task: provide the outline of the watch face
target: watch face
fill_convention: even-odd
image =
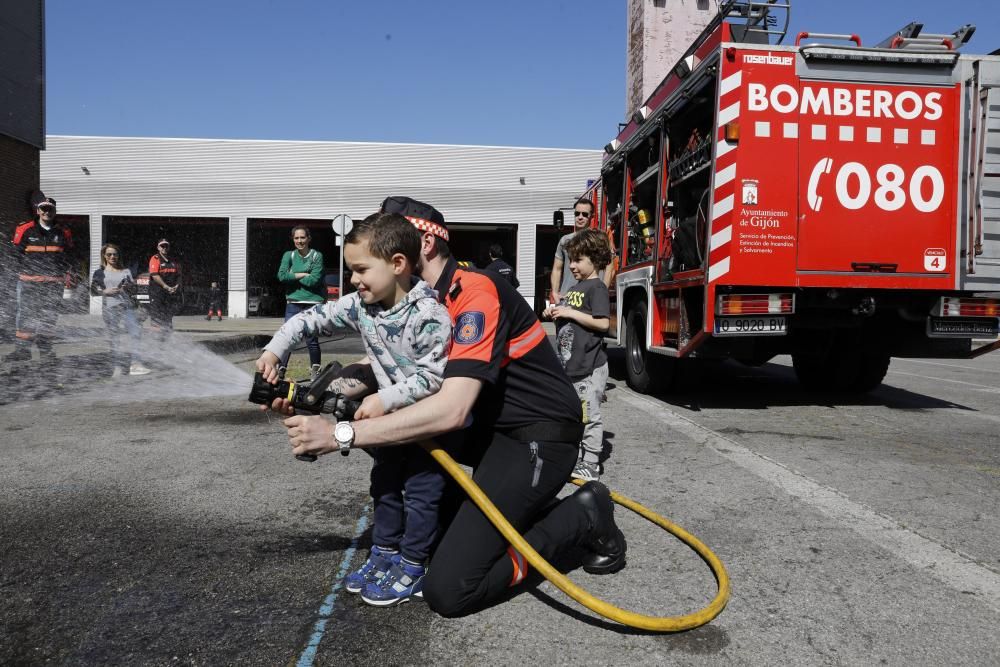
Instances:
[[[347,442],[353,439],[354,434],[352,425],[342,422],[337,424],[335,428],[334,435],[335,439],[339,442]]]

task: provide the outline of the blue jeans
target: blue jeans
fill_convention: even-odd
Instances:
[[[430,455],[417,445],[401,445],[370,449],[374,462],[371,475],[370,492],[374,502],[372,541],[377,546],[399,548],[403,556],[412,562],[425,563],[437,536],[439,507],[445,488],[445,478],[442,470]]]
[[[112,364],[123,369],[127,373],[129,369],[134,355],[138,350],[141,333],[141,329],[133,308],[104,308],[103,317],[108,330]]]
[[[311,365],[317,365],[321,363],[321,354],[317,335],[307,338],[307,346]],[[285,311],[284,321],[287,321],[299,313],[309,309],[318,304],[302,303],[287,303]],[[281,359],[281,365],[287,366],[290,351],[285,357]]]

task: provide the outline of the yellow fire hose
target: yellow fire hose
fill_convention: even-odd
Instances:
[[[432,441],[425,441],[420,444],[460,485],[511,545],[541,574],[567,595],[582,605],[608,619],[631,627],[658,632],[674,632],[692,629],[708,623],[724,610],[730,596],[730,584],[728,575],[723,564],[702,542],[679,526],[630,499],[613,492],[610,496],[614,502],[627,508],[665,529],[693,549],[709,566],[717,582],[718,592],[710,604],[699,611],[687,615],[670,617],[649,616],[625,610],[592,596],[555,569],[532,548],[506,519],[472,479],[445,451]],[[578,486],[583,484],[574,480]]]

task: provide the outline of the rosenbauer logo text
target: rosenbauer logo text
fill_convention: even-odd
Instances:
[[[774,56],[770,54],[744,54],[743,59],[743,64],[760,64],[783,65],[791,65],[793,62],[793,56]]]
[[[849,88],[803,86],[801,92],[791,85],[779,84],[768,90],[764,84],[750,82],[747,87],[748,97],[747,111],[773,111],[784,114],[795,112],[829,116],[852,116],[862,118],[895,118],[911,120],[921,117],[929,121],[940,120],[943,111],[941,103],[942,93],[935,91],[920,93],[910,90],[894,91],[882,89]]]

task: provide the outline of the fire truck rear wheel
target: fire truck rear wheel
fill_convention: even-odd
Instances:
[[[638,300],[632,304],[626,318],[625,362],[628,386],[639,393],[648,393],[669,389],[674,380],[676,368],[676,359],[649,352],[645,345],[647,304],[645,300]]]
[[[862,351],[855,349],[843,349],[818,355],[793,354],[793,367],[799,381],[803,387],[812,391],[847,393],[866,393],[880,385],[887,372],[890,361],[889,355],[880,351]]]
[[[812,391],[820,391],[829,388],[829,364],[826,356],[799,354],[792,354],[794,372],[799,382],[805,389]]]
[[[888,354],[881,352],[871,352],[866,354],[862,354],[859,372],[851,390],[860,393],[866,393],[875,389],[882,383],[891,362],[891,358]]]

